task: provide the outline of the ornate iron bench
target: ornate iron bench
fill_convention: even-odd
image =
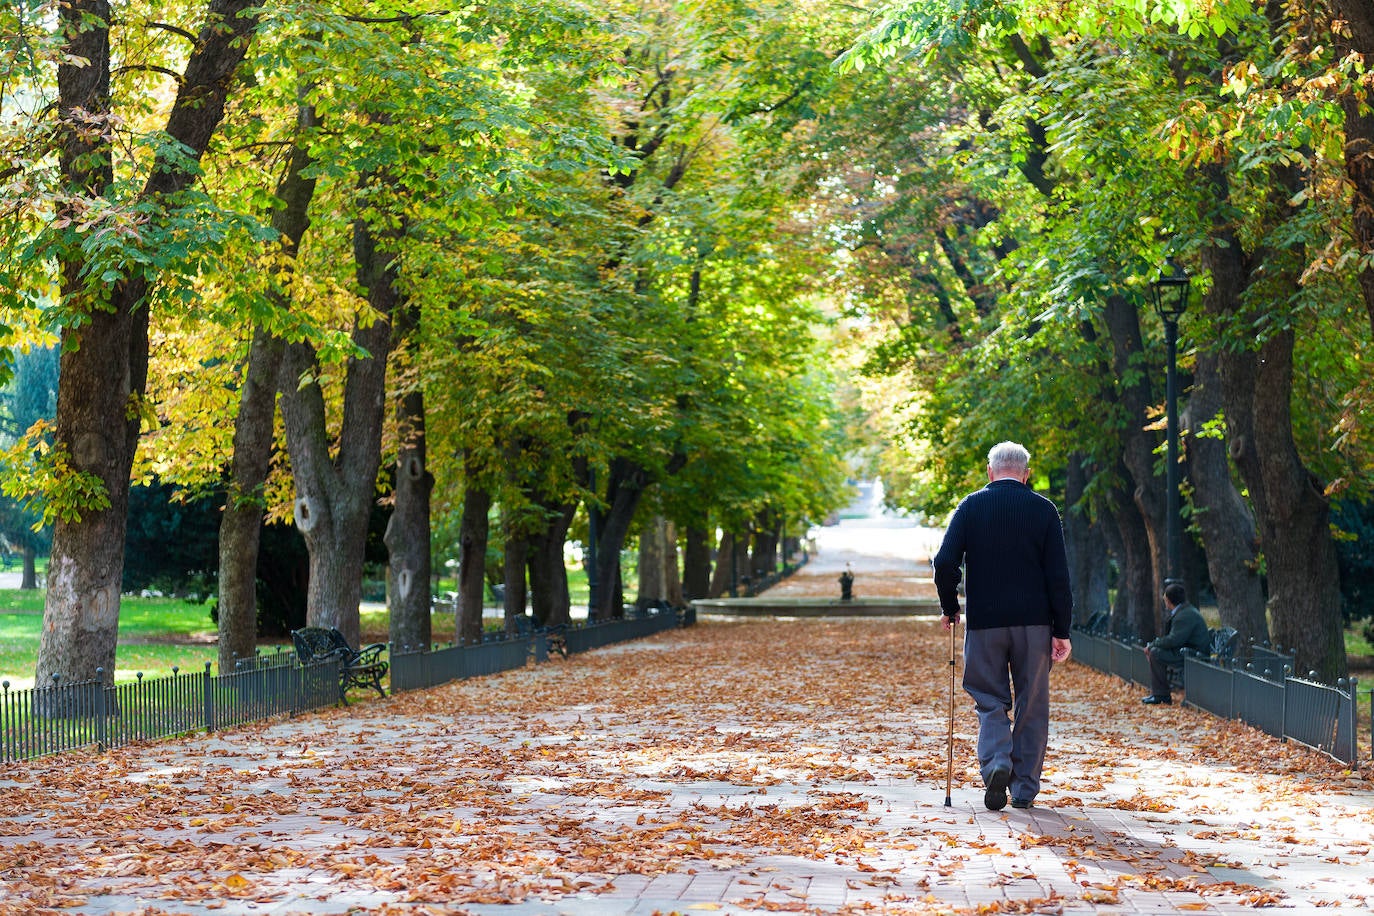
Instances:
[[[340,699],[347,704],[346,693],[351,686],[375,689],[383,698],[387,694],[381,682],[389,668],[389,663],[379,658],[386,645],[379,642],[354,651],[340,631],[334,628],[306,627],[291,632],[298,659],[305,665],[328,661],[337,661],[340,665]]]

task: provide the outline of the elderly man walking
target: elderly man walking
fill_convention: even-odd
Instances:
[[[985,788],[984,805],[991,811],[1005,808],[1009,787],[1013,807],[1030,808],[1039,791],[1049,728],[1049,677],[1052,663],[1069,658],[1072,600],[1061,521],[1055,505],[1029,488],[1029,452],[1020,444],[1003,441],[989,450],[987,468],[989,484],[960,501],[933,562],[936,584],[946,629],[959,625],[959,584],[964,581],[967,622],[964,646],[964,688],[974,701],[979,720],[977,755]]]

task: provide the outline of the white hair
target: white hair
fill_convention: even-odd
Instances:
[[[989,452],[987,461],[989,470],[995,472],[1023,472],[1029,467],[1030,454],[1023,446],[1016,442],[1004,441],[992,447]]]

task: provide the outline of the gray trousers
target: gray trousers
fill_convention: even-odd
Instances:
[[[1049,726],[1049,676],[1051,668],[1051,627],[1044,625],[965,630],[963,687],[974,700],[979,720],[977,751],[981,774],[985,783],[994,770],[1004,766],[1011,770],[1010,797],[1033,800],[1039,792]]]

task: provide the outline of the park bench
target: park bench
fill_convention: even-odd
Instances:
[[[390,665],[379,657],[386,646],[378,642],[355,651],[337,628],[305,627],[292,632],[291,636],[300,662],[304,665],[330,661],[338,661],[340,668],[340,698],[346,704],[346,691],[353,686],[375,689],[383,698],[387,695],[381,681]]]

